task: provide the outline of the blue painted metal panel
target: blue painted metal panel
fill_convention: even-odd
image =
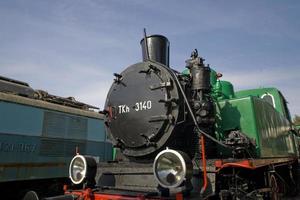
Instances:
[[[103,134],[104,130],[105,130],[104,125],[104,124],[103,120],[99,120],[90,118],[88,122],[88,134],[87,136],[88,140],[95,141],[105,141],[106,139],[106,134]]]
[[[66,177],[68,174],[68,165],[75,153],[75,149],[78,145],[81,154],[85,155],[85,154],[94,156],[100,161],[110,160],[112,157],[112,148],[111,144],[103,142],[87,141],[83,142],[78,140],[52,138],[51,140],[40,137],[25,136],[9,134],[0,134],[0,182],[15,180],[22,180],[38,178],[38,179],[58,177]],[[46,140],[46,145],[45,147],[43,141]]]
[[[90,141],[86,147],[86,155],[90,155],[98,158],[99,161],[111,160],[112,156],[112,145],[109,143],[100,143],[103,145],[99,145],[99,142]]]
[[[77,146],[81,154],[88,154],[97,157],[99,161],[111,160],[112,156],[112,145],[106,141],[106,134],[104,128],[103,120],[99,119],[53,111],[35,107],[0,101],[0,182],[35,179],[40,179],[62,177],[68,177],[68,165],[74,155]]]
[[[17,134],[37,136],[41,135],[43,120],[43,110],[41,109],[36,108],[28,106],[12,103],[0,101],[0,132],[5,133],[12,133]]]

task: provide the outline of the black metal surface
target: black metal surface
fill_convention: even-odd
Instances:
[[[157,193],[161,195],[164,190],[160,187],[154,177],[152,163],[147,164],[143,163],[127,162],[121,162],[109,163],[101,162],[100,164],[99,162],[96,178],[97,185],[95,191],[98,189],[98,192],[102,193],[111,194],[122,194],[127,195],[131,194],[134,195],[144,193],[148,193],[148,195],[152,197],[157,195]],[[201,169],[195,165],[193,168],[191,184],[193,189],[190,194],[199,198],[199,192],[201,188],[202,182],[202,176]],[[214,160],[207,163],[209,173],[208,174],[209,181],[208,183],[207,194],[213,194],[215,191],[215,182],[216,176],[214,164]]]
[[[157,183],[153,175],[152,163],[147,164],[127,162],[118,162],[116,163],[100,163],[98,167],[96,178],[97,185],[102,188],[118,190],[144,191],[151,192],[157,192]]]
[[[169,42],[167,38],[161,35],[150,35],[152,36],[147,36],[147,44],[145,44],[145,39],[142,39],[140,43],[142,47],[142,49],[143,61],[147,61],[148,59],[153,61],[161,63],[167,66],[169,66]]]
[[[108,132],[112,134],[116,144],[123,152],[126,156],[135,157],[145,157],[157,151],[162,148],[167,146],[179,149],[183,146],[189,146],[188,134],[184,135],[178,130],[173,130],[181,128],[177,124],[179,117],[183,113],[183,109],[177,86],[169,72],[162,64],[149,61],[147,62],[139,63],[131,66],[121,73],[122,78],[118,82],[114,82],[108,94],[105,109],[110,110],[106,121]],[[171,140],[175,138],[182,141]]]
[[[251,140],[251,138],[247,137],[246,134],[245,134],[240,131],[230,131],[224,143],[225,144],[232,147],[233,148],[233,152],[235,156],[235,158],[252,157],[253,157],[253,155],[249,153],[255,151],[255,148],[256,144],[255,140]]]
[[[191,59],[186,60],[187,66],[190,70],[191,75],[192,79],[192,90],[200,90],[209,91],[211,87],[210,82],[210,69],[207,65],[207,68],[204,64],[204,59],[200,57],[198,57],[198,53],[196,48],[192,53]]]
[[[191,58],[187,62],[191,77],[179,81],[176,73],[164,65],[168,61],[166,50],[169,44],[167,38],[159,35],[147,36],[147,45],[144,38],[141,42],[143,50],[144,61],[148,57],[145,50],[145,46],[148,46],[149,61],[135,64],[129,67],[120,74],[114,74],[116,78],[108,94],[105,107],[107,112],[108,117],[106,123],[109,133],[111,133],[115,141],[116,146],[120,148],[123,154],[127,156],[146,160],[150,162],[155,153],[166,147],[172,148],[186,152],[192,158],[195,154],[196,149],[195,147],[198,136],[193,129],[196,124],[201,125],[203,129],[211,133],[213,120],[213,103],[209,97],[210,87],[210,68],[204,65],[204,59],[198,56],[196,49]],[[189,123],[191,120],[185,111],[184,98],[186,92],[191,100],[186,100],[186,104],[193,104],[193,111],[189,110],[191,115],[197,115],[193,124]]]

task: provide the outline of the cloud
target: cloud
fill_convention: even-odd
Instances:
[[[300,70],[292,71],[287,70],[283,68],[275,69],[260,69],[238,70],[228,71],[223,73],[224,77],[223,78],[230,81],[236,86],[239,88],[258,87],[269,87],[273,85],[278,85],[283,84],[292,80],[297,80],[299,77]],[[295,86],[300,84],[295,83]]]
[[[300,86],[300,82],[298,81],[300,72],[300,69],[296,68],[293,70],[288,70],[284,68],[276,68],[271,70],[269,69],[249,69],[248,71],[244,70],[236,70],[224,72],[222,79],[230,81],[233,85],[236,91],[246,89],[252,89],[260,87],[275,87],[279,89],[285,97],[288,102],[288,104],[292,118],[296,114],[300,115],[300,108],[299,104],[300,100],[299,90]]]
[[[72,64],[58,70],[50,66],[41,66],[33,64],[14,63],[5,68],[1,68],[1,75],[23,81],[28,82],[31,87],[35,89],[41,89],[46,91],[52,94],[64,97],[68,97],[70,96],[75,97],[76,100],[103,108],[105,100],[109,87],[113,80],[113,76],[111,72],[103,67]]]
[[[88,103],[102,106],[111,82],[113,72],[119,72],[127,66],[140,60],[141,55],[139,41],[142,36],[142,28],[147,27],[148,34],[158,33],[167,35],[171,42],[171,58],[170,63],[174,66],[184,66],[184,61],[194,47],[200,47],[199,51],[208,61],[223,70],[224,79],[231,80],[237,89],[264,86],[275,86],[279,88],[286,94],[292,108],[300,113],[298,106],[300,101],[297,80],[300,73],[297,66],[300,60],[299,53],[299,13],[300,3],[293,3],[266,1],[246,2],[234,1],[230,3],[222,1],[192,1],[188,4],[184,2],[162,1],[142,1],[137,0],[125,1],[96,1],[92,0],[82,1],[78,0],[70,1],[66,0],[50,2],[46,1],[12,1],[0,1],[0,74],[28,82],[35,88],[40,88],[61,96],[73,96]],[[176,70],[180,71],[185,67],[180,67]],[[264,69],[263,65],[270,67]]]
[[[94,105],[100,108],[100,110],[103,110],[107,94],[110,87],[112,83],[112,80],[108,81],[93,81],[88,83],[88,84],[82,86],[82,87],[75,89],[77,90],[73,92],[72,95],[75,96],[78,101],[81,101],[87,103],[91,105]]]

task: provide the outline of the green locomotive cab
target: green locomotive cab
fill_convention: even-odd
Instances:
[[[297,144],[295,142],[295,138],[296,136],[292,130],[290,118],[285,99],[284,98],[280,91],[275,88],[258,88],[260,89],[246,90],[236,92],[234,98],[218,100],[216,103],[216,136],[221,139],[225,139],[233,131],[239,131],[250,139],[252,147],[256,150],[252,152],[248,152],[250,157],[275,157],[298,156]]]

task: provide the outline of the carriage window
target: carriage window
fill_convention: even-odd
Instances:
[[[267,93],[261,96],[261,98],[267,102],[270,103],[275,109],[275,106],[274,97],[270,94]]]

